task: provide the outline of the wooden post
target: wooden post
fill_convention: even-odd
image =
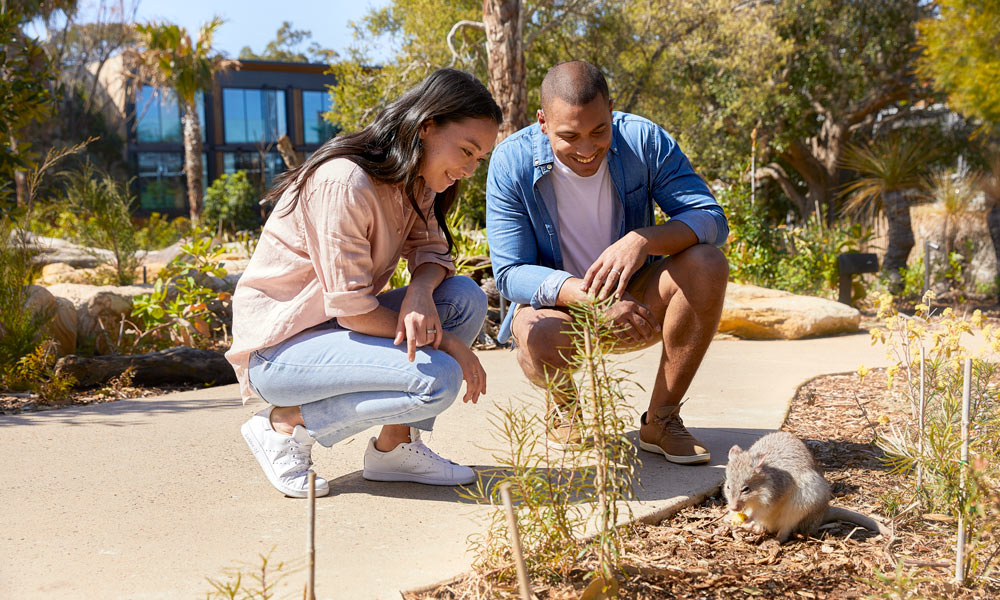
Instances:
[[[316,476],[315,472],[311,471],[308,474],[308,528],[307,543],[308,565],[308,575],[306,593],[306,600],[315,600],[315,510],[315,480]]]
[[[972,358],[967,358],[964,362],[962,420],[961,428],[962,440],[960,469],[960,494],[963,504],[959,513],[955,571],[955,581],[960,585],[964,585],[966,576],[965,570],[966,516],[964,508],[965,493],[969,454],[969,430],[971,395],[971,374]]]
[[[516,517],[513,506],[510,494],[510,484],[506,483],[501,485],[499,489],[501,497],[506,513],[511,540],[511,547],[515,562],[517,573],[521,600],[532,600],[533,595],[524,560]]]

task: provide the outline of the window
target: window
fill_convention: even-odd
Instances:
[[[287,123],[285,103],[285,92],[280,90],[246,89],[226,88],[223,92],[223,105],[225,132],[225,143],[243,143],[274,142],[287,132]]]
[[[174,212],[188,213],[186,178],[184,170],[184,154],[180,152],[140,152],[137,157],[138,161],[138,171],[139,209],[143,211]],[[207,183],[207,156],[202,154],[202,174],[203,190]]]
[[[228,174],[240,171],[245,171],[251,181],[259,186],[261,173],[261,154],[256,152],[225,152],[223,156],[223,171]],[[263,190],[269,190],[273,178],[285,170],[285,165],[277,151],[263,155],[264,169],[264,175]]]
[[[183,211],[187,205],[183,158],[183,153],[138,153],[138,180],[140,208],[146,211],[157,211],[162,212]]]
[[[136,96],[136,140],[141,143],[182,143],[182,134],[181,113],[176,95],[173,90],[158,88],[150,86],[142,86]],[[202,92],[196,92],[195,102],[202,129],[202,139],[205,140],[204,98]]]
[[[324,119],[323,114],[329,111],[331,106],[331,99],[329,93],[324,91],[314,91],[302,90],[302,98],[304,133],[304,140],[306,144],[322,144],[335,135],[338,130],[336,126]]]

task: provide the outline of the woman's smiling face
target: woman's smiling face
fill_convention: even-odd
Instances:
[[[495,142],[499,127],[491,118],[467,118],[462,120],[439,125],[429,120],[421,126],[420,134],[423,150],[419,172],[426,185],[436,193],[443,192],[458,180],[472,175],[481,161],[485,160]]]
[[[580,106],[573,105],[557,97],[549,101],[546,109],[538,111],[537,116],[541,129],[548,137],[555,156],[579,176],[588,177],[596,173],[611,144],[612,136],[612,114],[610,101],[599,93],[592,101]]]

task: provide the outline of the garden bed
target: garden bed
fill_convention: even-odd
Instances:
[[[958,588],[951,583],[954,572],[954,523],[946,516],[906,511],[908,501],[902,476],[890,472],[881,459],[883,453],[873,445],[875,427],[903,421],[909,408],[899,390],[887,391],[885,370],[872,370],[862,382],[855,373],[819,377],[801,386],[792,402],[784,429],[806,441],[833,487],[834,504],[893,522],[894,537],[887,539],[846,524],[830,524],[814,539],[794,538],[784,545],[728,526],[725,500],[718,494],[681,511],[658,525],[635,525],[626,546],[622,598],[650,600],[672,598],[712,599],[753,598],[907,598],[911,597],[990,598],[1000,597],[1000,587]],[[516,582],[504,587],[469,576],[425,593],[406,595],[407,600],[453,600],[469,598],[517,598]],[[534,591],[540,600],[578,599],[586,586],[585,575],[595,565],[593,556],[581,562],[570,583],[533,582]],[[897,561],[906,563],[897,577]],[[877,573],[882,573],[891,581],[880,581]]]

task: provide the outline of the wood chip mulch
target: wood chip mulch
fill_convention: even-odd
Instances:
[[[799,437],[810,447],[833,487],[835,505],[872,515],[895,529],[891,540],[847,524],[827,524],[816,539],[794,538],[784,545],[728,525],[726,503],[720,492],[696,506],[684,509],[659,525],[636,525],[627,544],[620,598],[640,600],[793,598],[802,599],[902,598],[946,598],[977,599],[1000,598],[1000,584],[986,584],[972,589],[953,586],[955,524],[942,515],[922,515],[912,508],[902,476],[891,472],[881,460],[882,452],[872,444],[876,428],[902,422],[909,410],[899,382],[889,392],[884,370],[873,370],[862,382],[856,373],[821,376],[801,386],[792,402],[785,429]],[[481,598],[518,598],[516,582],[492,588],[487,596],[468,581],[457,581],[430,592],[405,596],[408,600]],[[540,600],[578,600],[586,586],[585,575],[593,566],[592,557],[582,562],[572,581],[555,587],[535,581],[533,591]],[[878,582],[877,572],[897,583]],[[897,579],[897,563],[905,563]]]

